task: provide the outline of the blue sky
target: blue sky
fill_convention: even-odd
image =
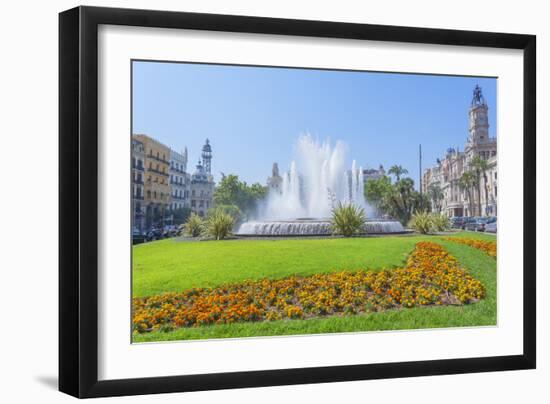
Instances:
[[[489,107],[490,136],[496,136],[496,78],[487,78],[316,70],[177,63],[133,62],[133,133],[145,133],[178,151],[187,146],[189,151],[188,171],[193,172],[206,137],[210,139],[213,151],[212,171],[217,181],[222,173],[234,173],[247,182],[265,182],[270,173],[273,162],[278,162],[282,171],[287,170],[293,157],[295,139],[302,133],[308,133],[320,139],[341,140],[347,143],[349,164],[353,158],[365,168],[400,164],[409,170],[409,174],[418,184],[418,145],[422,144],[424,168],[432,165],[451,146],[463,149],[468,133],[468,111],[474,86],[480,84]]]

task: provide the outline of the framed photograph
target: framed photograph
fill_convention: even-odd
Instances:
[[[535,36],[528,35],[173,12],[80,7],[60,13],[60,118],[60,333],[59,390],[79,398],[526,369],[535,369],[535,262],[536,258],[535,177]]]

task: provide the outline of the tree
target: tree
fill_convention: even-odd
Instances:
[[[434,183],[435,184],[430,184],[427,190],[429,198],[430,198],[433,203],[434,208],[437,210],[437,214],[441,212],[441,202],[444,198],[444,194],[443,191],[439,185]]]
[[[366,181],[365,190],[365,199],[381,213],[399,220],[404,224],[408,223],[413,212],[418,211],[430,210],[430,203],[426,195],[422,195],[414,189],[414,181],[410,178],[402,178],[392,184],[388,176],[384,176],[378,179]]]
[[[392,186],[390,178],[386,176],[383,176],[377,179],[371,179],[366,182],[364,190],[365,200],[380,210],[384,210],[382,205],[383,205],[385,195],[390,191]]]
[[[479,215],[482,215],[481,210],[481,175],[484,179],[485,203],[485,209],[487,210],[488,197],[487,180],[486,174],[488,170],[488,165],[487,160],[483,159],[479,156],[475,156],[472,160],[470,164],[475,175],[477,184],[478,198],[478,209]]]
[[[222,178],[214,192],[214,203],[217,205],[235,205],[243,214],[249,214],[253,213],[257,206],[257,202],[265,197],[267,193],[267,187],[263,186],[259,183],[255,183],[249,186],[246,182],[240,181],[238,175],[226,175],[222,174]]]
[[[467,198],[471,217],[473,214],[473,203],[471,191],[473,187],[474,187],[476,183],[476,179],[474,174],[470,171],[465,171],[462,175],[459,180],[459,187],[464,191],[466,191]]]
[[[399,182],[401,177],[402,176],[408,174],[408,170],[399,165],[393,165],[388,171],[389,174],[393,174],[396,178],[396,182]]]

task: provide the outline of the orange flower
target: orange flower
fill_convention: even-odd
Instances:
[[[196,327],[205,325],[252,321],[271,321],[285,319],[298,319],[330,315],[344,315],[420,305],[465,304],[474,302],[484,297],[484,286],[460,267],[458,261],[441,246],[430,242],[419,242],[409,257],[405,267],[393,270],[344,272],[317,274],[306,277],[293,276],[286,279],[249,281],[212,288],[192,289],[186,291],[133,299],[133,332],[169,331],[179,327]]]

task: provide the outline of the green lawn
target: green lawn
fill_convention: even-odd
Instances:
[[[487,297],[478,303],[464,306],[423,307],[349,316],[337,316],[304,320],[291,320],[206,326],[197,328],[183,328],[167,333],[156,332],[134,336],[134,342],[173,340],[341,332],[491,325],[496,324],[496,261],[482,252],[470,247],[446,241],[437,236],[397,236],[391,237],[320,239],[254,240],[239,240],[196,242],[186,242],[166,240],[134,246],[133,296],[147,296],[171,291],[175,292],[194,287],[209,287],[231,282],[237,282],[247,279],[280,278],[296,274],[301,275],[342,270],[391,268],[402,265],[418,241],[429,240],[440,243],[450,251],[473,276],[483,282],[487,290]],[[463,232],[454,236],[495,240],[494,236],[477,233]]]

